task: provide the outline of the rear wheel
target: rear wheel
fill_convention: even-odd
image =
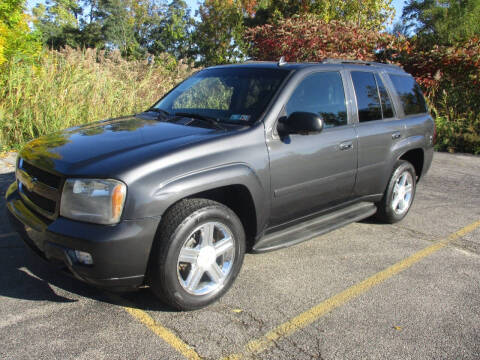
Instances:
[[[380,203],[378,205],[377,218],[388,223],[394,223],[402,220],[407,214],[413,202],[416,188],[416,175],[415,170],[412,164],[403,160],[397,162],[384,195]]]
[[[169,305],[181,310],[189,310],[203,307],[213,302],[222,296],[233,283],[240,270],[243,260],[245,249],[245,235],[241,222],[232,210],[219,203],[205,199],[185,199],[173,206],[165,215],[153,249],[149,277],[152,290],[160,299]]]

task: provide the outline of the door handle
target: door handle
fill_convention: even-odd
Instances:
[[[351,142],[344,142],[339,145],[340,150],[347,150],[353,148],[353,143]]]
[[[393,133],[392,134],[392,139],[397,139],[401,138],[401,133],[399,132],[395,132]]]

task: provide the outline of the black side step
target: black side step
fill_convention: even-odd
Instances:
[[[252,253],[259,253],[266,252],[294,245],[334,230],[338,228],[366,218],[376,213],[377,208],[373,203],[367,202],[360,202],[306,221],[285,229],[265,235],[253,246]]]

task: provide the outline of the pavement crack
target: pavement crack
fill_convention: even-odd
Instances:
[[[475,251],[468,247],[464,245],[458,243],[458,241],[466,242],[470,242],[462,238],[460,238],[455,242],[448,245],[451,246],[451,247],[459,249],[468,253],[472,255],[480,256],[480,253]]]
[[[434,238],[430,235],[420,231],[396,224],[392,224],[391,226],[396,229],[405,231],[411,235],[420,237],[423,240],[431,242],[435,242],[437,239]]]

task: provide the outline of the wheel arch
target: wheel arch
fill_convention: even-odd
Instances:
[[[245,185],[239,184],[234,184],[216,188],[193,194],[186,198],[200,198],[212,200],[222,204],[231,209],[239,218],[244,228],[247,242],[247,250],[249,250],[253,247],[257,231],[257,222],[255,205],[251,194],[249,190]]]
[[[155,192],[154,196],[157,200],[159,214],[163,214],[180,201],[187,198],[202,198],[216,201],[232,209],[240,219],[244,227],[247,238],[247,250],[252,246],[258,232],[264,225],[267,216],[268,206],[266,199],[266,192],[256,174],[246,164],[233,164],[184,176],[164,184]]]
[[[417,182],[419,181],[423,174],[424,163],[425,157],[424,150],[421,148],[415,148],[407,151],[406,151],[398,157],[399,160],[403,160],[407,161],[411,163],[415,169],[416,174],[417,178]]]

